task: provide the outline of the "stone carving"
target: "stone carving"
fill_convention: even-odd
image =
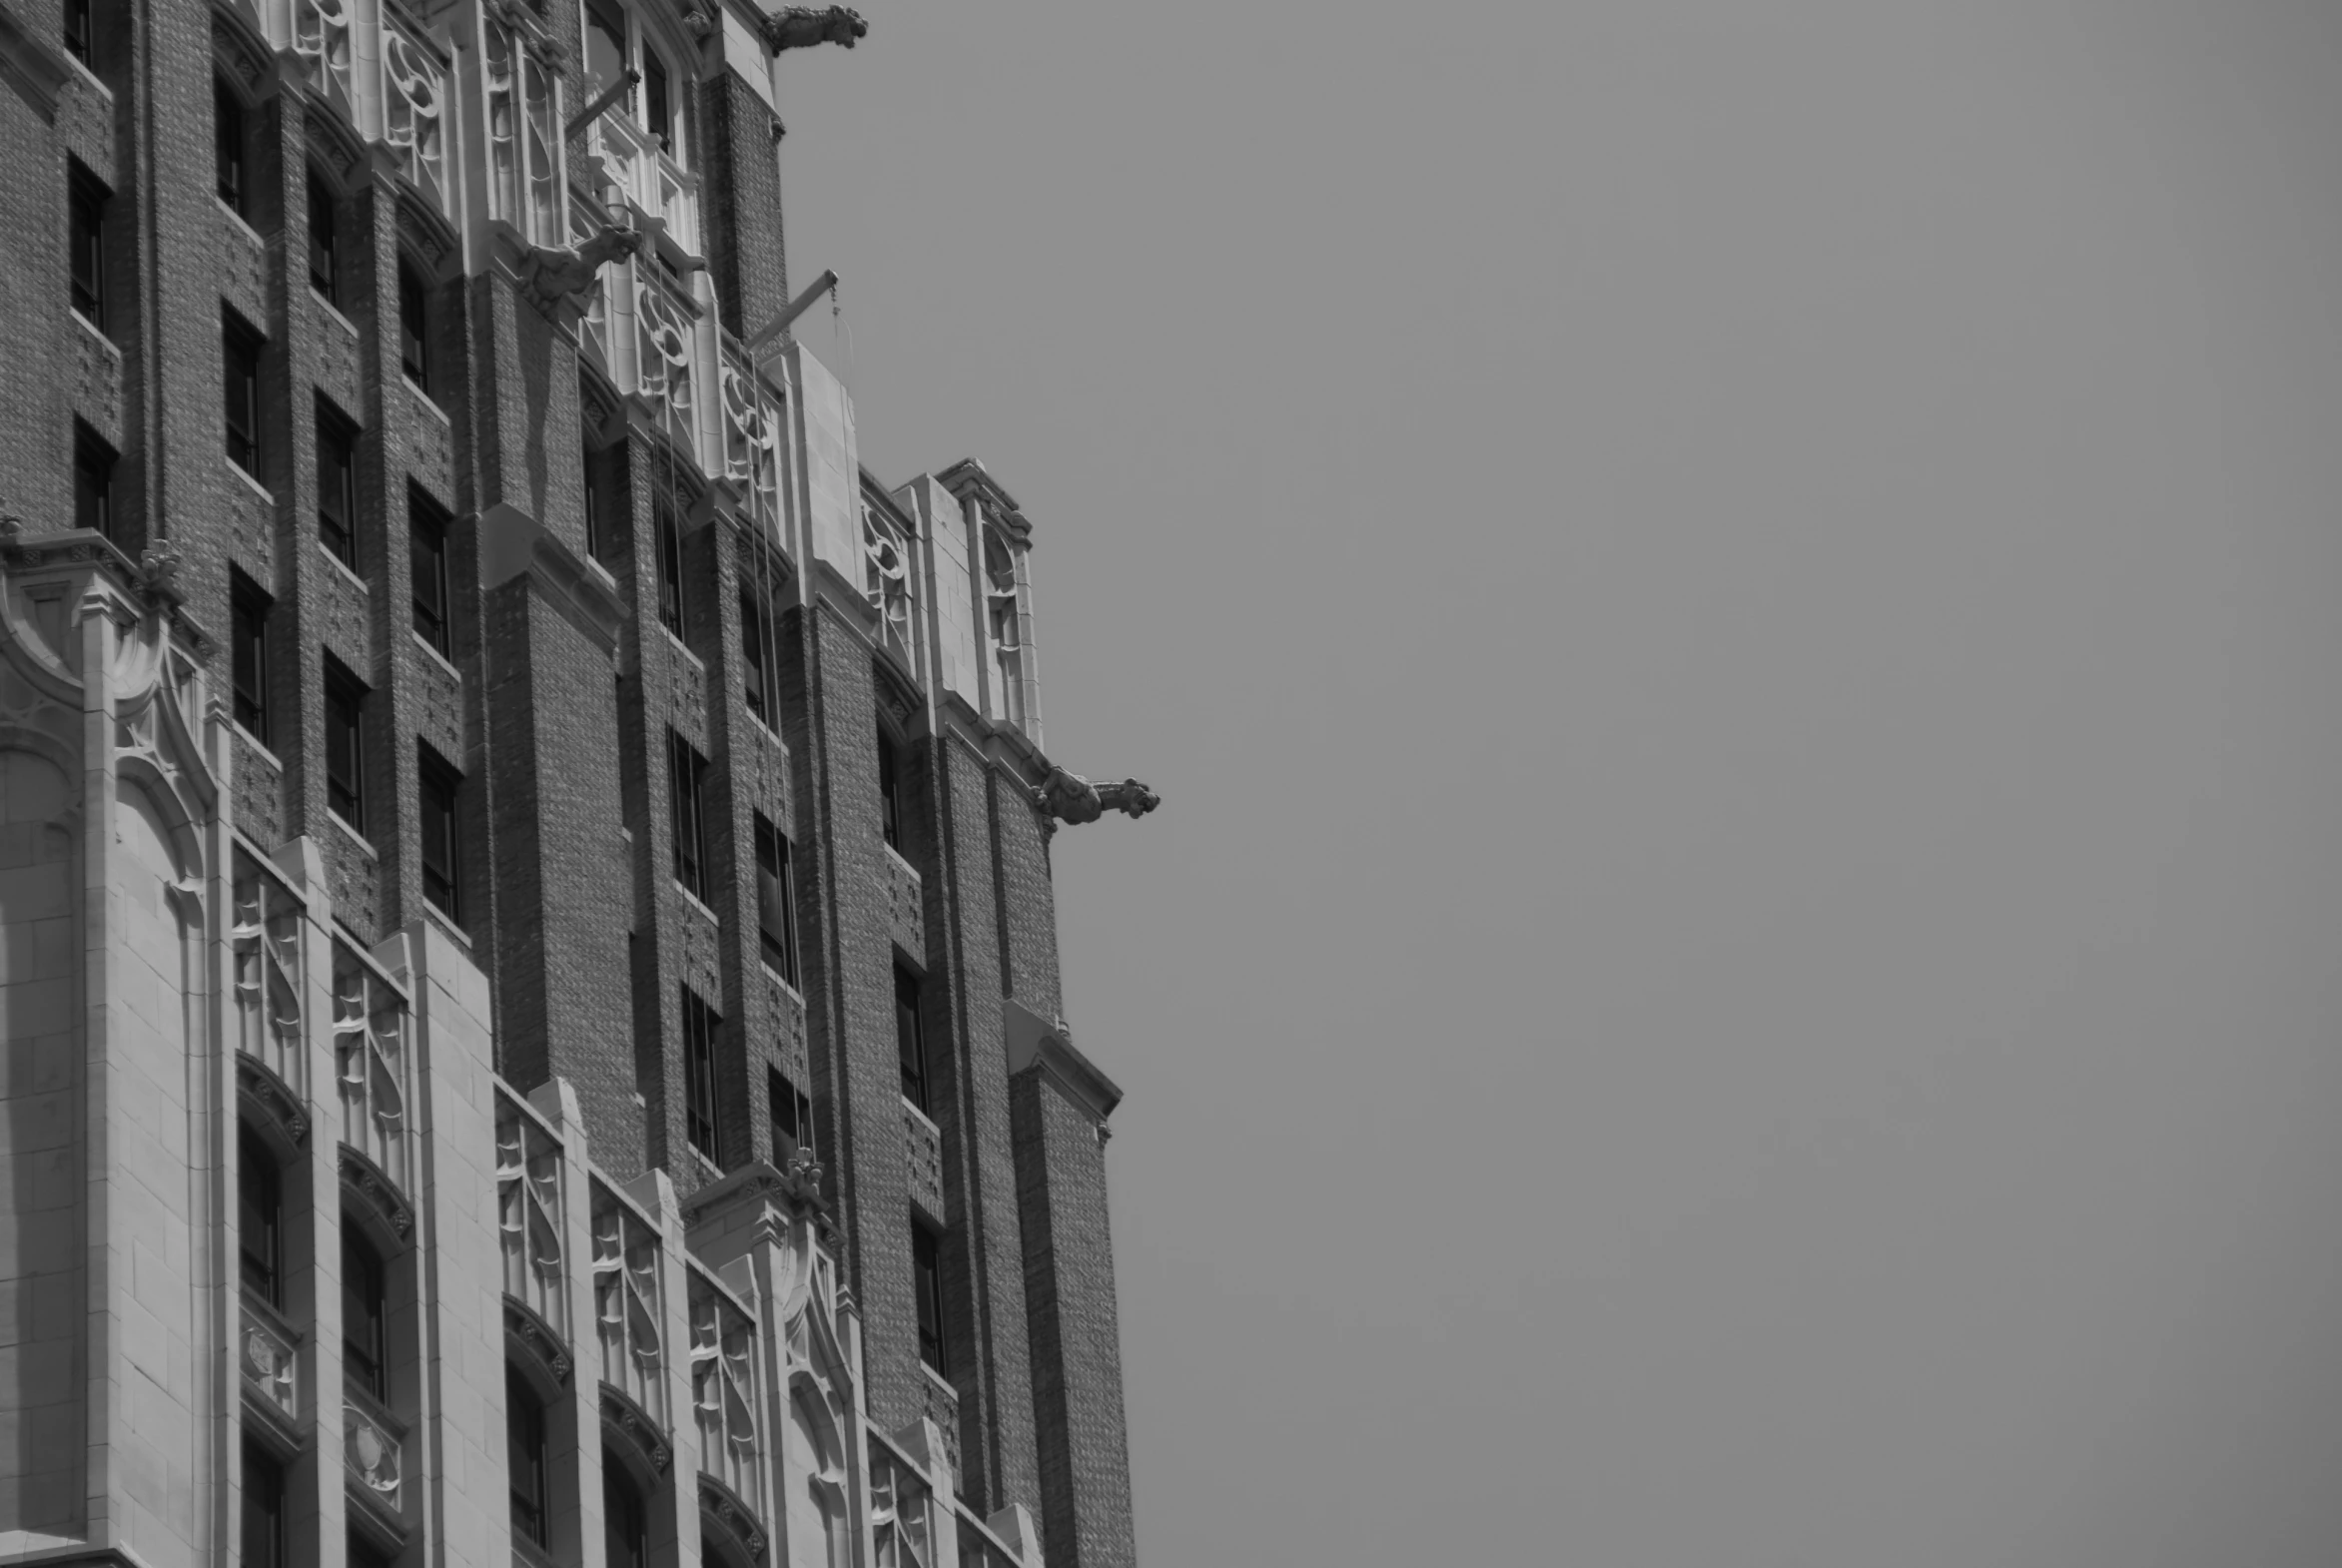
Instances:
[[[404,1002],[348,948],[336,943],[334,1032],[344,1113],[345,1176],[349,1176],[349,1153],[357,1152],[387,1179],[402,1206],[407,1185],[406,1045],[407,1026]]]
[[[411,1207],[385,1174],[362,1152],[346,1144],[340,1149],[339,1170],[341,1182],[350,1194],[375,1211],[401,1241],[411,1235],[413,1215]]]
[[[174,541],[164,537],[147,550],[141,562],[141,572],[148,591],[156,597],[175,607],[184,604],[187,595],[180,585],[180,576],[184,565],[185,555]]]
[[[746,1497],[757,1496],[759,1472],[752,1323],[708,1281],[694,1272],[691,1293],[691,1366],[695,1417],[701,1433],[701,1470],[723,1481],[730,1491]]]
[[[248,1300],[244,1304],[244,1333],[240,1349],[242,1373],[251,1387],[288,1420],[298,1419],[297,1364],[298,1337],[280,1326]]]
[[[1046,782],[1031,792],[1036,805],[1053,818],[1074,825],[1097,821],[1107,809],[1120,809],[1136,820],[1159,807],[1162,798],[1137,779],[1098,784],[1058,766],[1053,768]]]
[[[554,1382],[566,1385],[572,1369],[572,1360],[566,1346],[541,1316],[524,1303],[507,1293],[503,1302],[503,1320],[509,1348],[514,1343],[537,1362]]]
[[[765,1549],[765,1535],[745,1503],[716,1477],[703,1471],[699,1476],[700,1500],[703,1522],[710,1522],[752,1561],[761,1560]]]
[[[370,1500],[377,1501],[395,1519],[400,1516],[401,1453],[402,1434],[353,1400],[345,1404],[346,1463]]]
[[[381,36],[386,91],[384,101],[384,140],[392,149],[407,180],[443,212],[449,205],[444,169],[442,110],[445,96],[444,73],[432,53],[393,24],[384,26]]]
[[[521,265],[521,283],[526,295],[541,308],[550,310],[565,303],[586,307],[580,298],[596,288],[603,265],[636,256],[648,239],[644,232],[611,226],[600,229],[571,251],[540,246],[532,249]]]
[[[911,554],[908,538],[897,522],[876,506],[867,503],[862,507],[865,560],[865,593],[873,609],[879,613],[882,642],[916,669],[918,657],[914,580],[910,570]]]
[[[814,47],[824,43],[836,43],[850,50],[868,31],[868,23],[855,9],[834,5],[826,8],[788,6],[763,18],[762,31],[769,48],[775,54],[791,48]]]
[[[503,1287],[508,1297],[542,1321],[555,1341],[566,1339],[566,1299],[559,1176],[559,1147],[520,1110],[499,1093],[497,1100],[496,1135],[499,1225],[503,1255]],[[564,1350],[559,1354],[565,1380],[567,1356]]]
[[[882,1568],[926,1568],[931,1561],[930,1490],[909,1467],[898,1462],[886,1446],[874,1438],[871,1444],[869,1479],[873,1561]]]
[[[297,1146],[305,1141],[309,1125],[307,1116],[300,1103],[283,1081],[257,1058],[240,1053],[237,1062],[239,1101],[263,1122],[276,1128],[285,1140]]]
[[[671,1465],[672,1453],[666,1436],[634,1401],[617,1388],[605,1382],[600,1389],[600,1407],[605,1439],[614,1435],[632,1447],[655,1475],[664,1476]]]
[[[655,1233],[609,1193],[597,1190],[593,1216],[595,1309],[602,1352],[601,1378],[638,1404],[654,1427],[663,1425],[666,1411],[664,1358],[660,1335],[659,1244]]]

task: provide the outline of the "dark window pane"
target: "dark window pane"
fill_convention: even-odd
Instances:
[[[605,1536],[605,1562],[608,1568],[649,1568],[647,1517],[640,1495],[606,1456],[603,1465]]]
[[[882,728],[877,736],[877,755],[882,837],[888,845],[901,852],[903,815],[900,794],[901,779],[896,744]]]
[[[340,252],[337,219],[337,205],[333,191],[314,169],[309,172],[307,186],[309,271],[312,287],[331,304],[341,308]]]
[[[740,600],[744,677],[748,709],[769,728],[777,731],[780,726],[778,671],[775,657],[774,634],[766,601],[758,593],[743,591]]]
[[[86,427],[77,427],[76,450],[76,527],[97,531],[111,538],[114,531],[113,487],[114,453]]]
[[[270,743],[267,692],[267,623],[271,606],[270,598],[239,572],[234,575],[232,593],[232,676],[236,721],[265,746]]]
[[[587,548],[589,557],[606,563],[610,555],[610,540],[606,537],[607,525],[604,516],[604,505],[598,482],[596,454],[589,450],[585,456],[583,486]]]
[[[273,1307],[283,1307],[283,1222],[281,1181],[277,1164],[264,1145],[251,1132],[240,1130],[238,1175],[241,1275],[244,1286]]]
[[[69,264],[72,307],[100,332],[106,331],[103,229],[107,197],[102,188],[77,168],[72,178],[69,200]]]
[[[242,1483],[242,1562],[245,1568],[285,1568],[287,1560],[286,1501],[283,1469],[262,1446],[249,1438],[243,1444]]]
[[[249,186],[246,155],[246,138],[243,107],[226,82],[215,79],[215,134],[218,194],[220,199],[240,216],[250,218],[247,205]]]
[[[913,1240],[920,1354],[925,1363],[939,1373],[948,1375],[939,1246],[938,1238],[923,1226],[914,1224]]]
[[[626,69],[627,54],[625,17],[623,11],[608,0],[587,0],[585,11],[584,65],[599,78],[593,97],[617,84]],[[632,101],[631,91],[624,101],[631,113]],[[581,93],[578,103],[587,101]]]
[[[676,731],[669,730],[672,855],[675,880],[691,895],[704,901],[707,895],[703,792],[706,762]]]
[[[231,318],[224,320],[224,402],[227,455],[256,478],[261,478],[262,463],[260,404],[260,339]]]
[[[418,809],[423,895],[453,922],[461,926],[458,823],[456,804],[459,774],[420,742]]]
[[[356,433],[343,419],[320,402],[317,423],[317,472],[320,538],[330,552],[355,571],[359,564],[356,548],[358,498],[356,456]]]
[[[791,866],[788,841],[759,813],[753,819],[758,875],[758,908],[762,949],[766,962],[794,987],[798,983]]]
[[[645,127],[670,156],[674,150],[672,135],[672,113],[668,72],[656,53],[646,46],[643,53],[642,69],[645,104]]]
[[[342,1283],[345,1383],[366,1391],[379,1401],[389,1401],[387,1327],[388,1311],[383,1264],[345,1217],[342,1235]]]
[[[409,523],[410,565],[414,630],[429,646],[444,656],[450,654],[446,520],[429,501],[410,491]]]
[[[721,1165],[715,1110],[714,1036],[720,1020],[697,994],[687,986],[682,989],[686,1092],[687,1136],[691,1144],[713,1162]]]
[[[410,265],[401,260],[398,270],[401,369],[406,377],[427,393],[431,392],[428,351],[428,295],[422,280]]]
[[[507,1365],[506,1376],[507,1445],[512,1532],[541,1549],[550,1547],[550,1506],[544,1417],[541,1405],[522,1377]]]
[[[897,1027],[903,1097],[924,1114],[929,1110],[927,1063],[922,1029],[920,986],[916,979],[899,968],[895,976]]]
[[[85,66],[93,66],[93,24],[91,0],[63,0],[63,39],[68,52]]]
[[[356,831],[365,833],[363,742],[363,713],[365,688],[329,657],[326,680],[326,755],[329,807]]]
[[[776,1163],[783,1161],[798,1148],[812,1149],[814,1130],[810,1097],[775,1068],[768,1071],[768,1091],[769,1113],[773,1128]]]
[[[347,1535],[346,1540],[348,1568],[390,1568],[390,1559],[352,1530]]]
[[[658,551],[658,582],[660,619],[663,625],[679,639],[686,635],[682,589],[682,558],[679,526],[671,509],[664,502],[655,504]]]

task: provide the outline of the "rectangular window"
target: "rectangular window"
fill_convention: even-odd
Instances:
[[[877,734],[877,757],[882,836],[885,842],[899,853],[903,850],[902,830],[905,816],[901,794],[902,781],[897,744],[882,727]]]
[[[459,928],[462,924],[457,799],[460,774],[425,743],[418,741],[418,817],[423,896]]]
[[[232,570],[232,677],[235,721],[264,746],[270,744],[268,689],[267,626],[272,599],[240,571]]]
[[[308,248],[310,282],[315,291],[338,310],[342,307],[338,207],[333,190],[313,167],[307,174]]]
[[[671,157],[674,153],[670,86],[668,72],[655,51],[646,44],[642,56],[642,67],[646,128]]]
[[[387,1331],[388,1310],[383,1263],[356,1230],[354,1222],[345,1215],[342,1230],[343,1343],[346,1386],[360,1388],[385,1405],[390,1400]]]
[[[93,27],[92,0],[63,0],[63,41],[68,52],[85,66],[93,67]]]
[[[783,1162],[800,1147],[811,1151],[814,1142],[811,1099],[776,1069],[768,1069],[768,1097],[776,1164]]]
[[[347,1568],[390,1568],[390,1559],[353,1530],[346,1534]]]
[[[507,1450],[512,1533],[540,1549],[550,1549],[549,1471],[543,1407],[520,1374],[507,1364],[506,1375]]]
[[[286,1490],[283,1467],[258,1443],[247,1437],[242,1446],[242,1563],[245,1568],[287,1568]]]
[[[450,589],[447,559],[447,517],[420,492],[409,488],[409,537],[413,627],[422,640],[442,656],[452,656],[449,629]]]
[[[232,315],[224,312],[224,401],[227,455],[256,479],[262,478],[260,368],[262,343],[260,336]]]
[[[248,207],[250,188],[244,108],[225,80],[215,77],[215,136],[218,195],[221,201],[241,217],[250,218]]]
[[[780,723],[777,662],[764,600],[754,592],[743,590],[740,597],[743,659],[747,704],[751,713],[769,728],[778,731]]]
[[[608,524],[597,470],[601,464],[598,454],[588,448],[584,457],[583,490],[587,552],[592,559],[607,564],[611,554]]]
[[[605,1568],[649,1568],[647,1515],[639,1494],[625,1478],[613,1458],[605,1457],[602,1465],[605,1532]]]
[[[707,763],[677,731],[669,730],[673,874],[677,882],[694,897],[705,903],[709,893],[704,825],[704,786]]]
[[[762,951],[766,963],[793,987],[798,984],[796,935],[794,925],[793,888],[789,842],[761,812],[752,816],[758,874],[758,910]]]
[[[938,1374],[949,1375],[946,1350],[939,1238],[923,1225],[914,1222],[912,1231],[920,1356]]]
[[[76,527],[95,531],[114,538],[114,483],[115,453],[94,432],[76,420],[75,479]]]
[[[612,0],[585,0],[584,65],[598,79],[592,97],[618,84],[628,66],[627,25],[624,13]],[[630,114],[634,103],[630,88],[623,101]],[[581,91],[578,102],[586,102],[588,96]]]
[[[103,333],[107,330],[103,234],[108,192],[77,163],[71,167],[69,199],[69,265],[72,307],[94,328]]]
[[[277,1163],[262,1142],[249,1130],[240,1129],[238,1178],[241,1277],[244,1287],[272,1307],[282,1309],[284,1276],[283,1253],[284,1234],[281,1183]]]
[[[897,1027],[903,1097],[924,1114],[929,1111],[928,1063],[924,1045],[921,1011],[921,988],[918,980],[898,966],[895,973]]]
[[[329,808],[359,834],[365,834],[363,717],[367,688],[330,654],[326,656],[325,695],[326,766]]]
[[[653,504],[657,534],[659,611],[662,624],[680,640],[686,636],[682,586],[683,567],[679,524],[671,509],[662,501]]]
[[[409,262],[401,258],[397,269],[400,337],[399,342],[402,373],[427,395],[431,393],[428,322],[428,292],[419,274]]]
[[[720,1167],[716,1116],[714,1039],[721,1018],[687,985],[682,990],[687,1136],[691,1145]]]
[[[316,429],[319,536],[328,551],[355,571],[359,566],[356,544],[358,506],[357,430],[321,398],[317,404]]]

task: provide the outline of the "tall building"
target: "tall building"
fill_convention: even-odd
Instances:
[[[1030,524],[1003,483],[971,460],[889,486],[860,465],[846,390],[788,331],[775,57],[863,36],[859,16],[730,0],[0,0],[0,1562],[612,1568],[1111,1568],[1134,1560],[1103,1146],[1119,1093],[1063,1023],[1049,853],[1058,828],[1156,804],[1137,782],[1093,786],[1044,751]]]

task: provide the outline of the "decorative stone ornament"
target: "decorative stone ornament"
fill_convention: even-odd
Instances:
[[[774,55],[791,48],[815,47],[823,43],[836,43],[850,50],[868,31],[868,22],[855,9],[834,5],[826,8],[787,6],[763,18],[762,29],[766,44]]]
[[[1035,804],[1053,818],[1075,825],[1096,821],[1109,809],[1118,809],[1135,819],[1154,811],[1161,803],[1160,796],[1135,778],[1116,783],[1096,784],[1061,767],[1054,767],[1044,784],[1032,791]]]

